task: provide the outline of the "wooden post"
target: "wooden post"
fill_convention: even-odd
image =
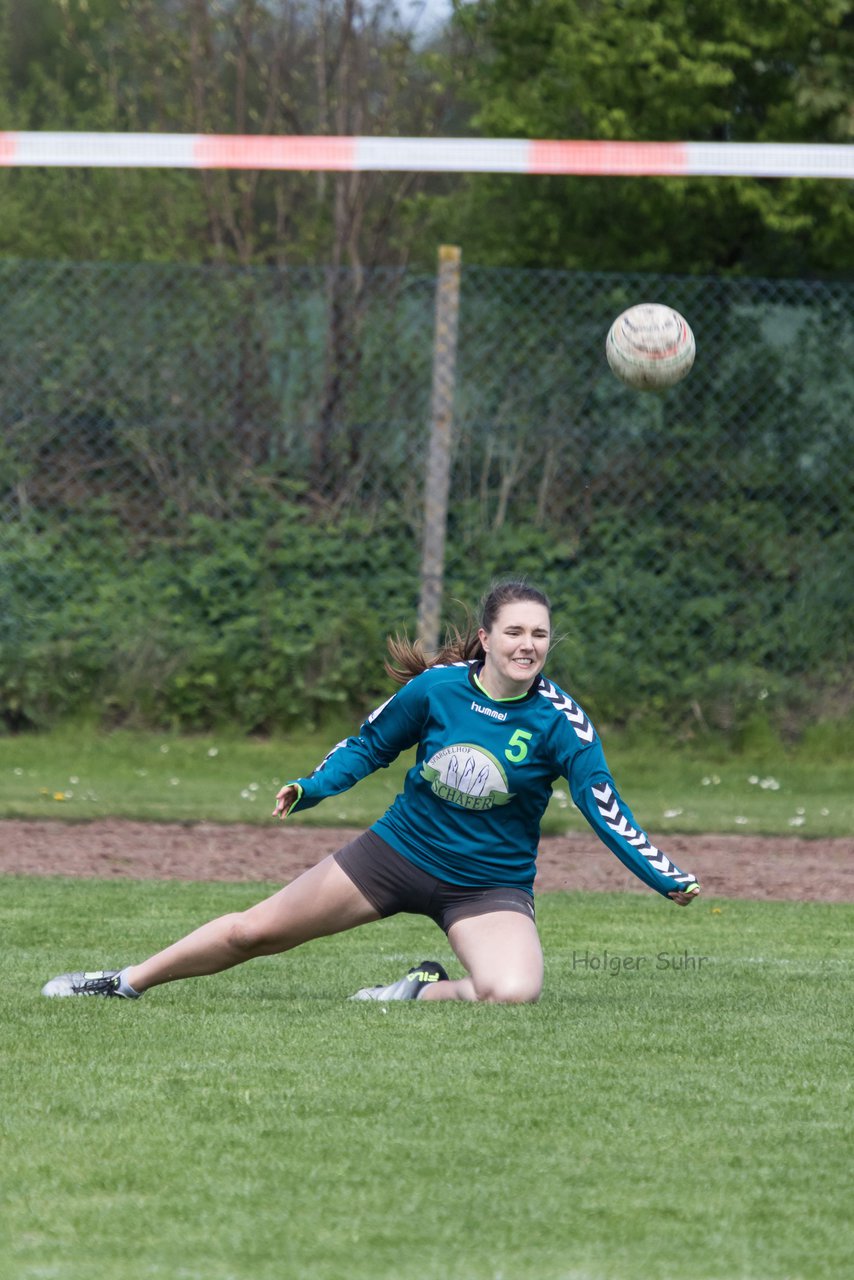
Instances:
[[[424,516],[418,621],[418,637],[425,651],[432,656],[438,651],[443,585],[448,502],[459,305],[461,249],[454,246],[440,246],[438,254],[438,270],[435,311],[430,431],[425,483]]]

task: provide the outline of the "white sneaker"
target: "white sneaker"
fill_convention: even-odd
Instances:
[[[127,994],[119,989],[119,971],[94,971],[63,974],[51,979],[42,989],[41,995],[50,997],[92,996],[113,997],[127,999],[139,998]]]
[[[365,1001],[392,1001],[417,999],[422,989],[432,983],[449,980],[444,968],[438,962],[425,961],[411,969],[404,977],[389,985],[372,987],[362,989],[349,998],[352,1000]]]

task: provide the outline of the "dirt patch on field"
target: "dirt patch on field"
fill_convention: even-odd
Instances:
[[[288,825],[153,824],[110,820],[76,824],[9,820],[0,822],[0,874],[59,875],[124,879],[143,878],[284,883],[351,839],[356,831]],[[707,895],[716,897],[811,901],[854,901],[854,841],[840,838],[818,840],[730,836],[674,836],[667,839],[666,851],[680,867],[697,875]],[[596,838],[574,835],[542,839],[536,890],[647,891]]]

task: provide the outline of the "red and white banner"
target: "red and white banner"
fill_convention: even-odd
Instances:
[[[695,177],[709,175],[766,178],[854,179],[854,145],[766,143],[628,142],[617,141],[335,136],[256,136],[185,134],[53,132],[0,132],[0,166],[225,169],[316,171],[362,171],[477,172],[566,175]]]

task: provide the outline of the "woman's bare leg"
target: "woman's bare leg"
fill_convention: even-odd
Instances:
[[[379,914],[330,855],[275,894],[243,912],[232,913],[211,921],[140,964],[131,966],[125,972],[126,981],[140,993],[151,987],[180,979],[216,973],[256,957],[284,952],[312,939],[336,933],[380,918]]]
[[[462,919],[451,926],[448,935],[453,950],[467,971],[467,976],[461,979],[432,983],[424,987],[419,996],[421,1000],[456,1000],[507,1003],[523,1003],[536,1001],[541,993],[543,981],[543,960],[541,946],[535,923],[522,913],[499,911]]]

